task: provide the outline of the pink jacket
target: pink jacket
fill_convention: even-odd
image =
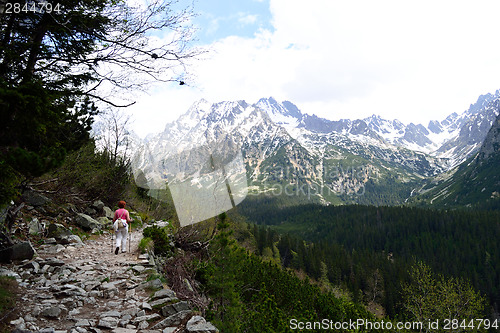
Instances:
[[[117,220],[118,218],[122,218],[127,220],[127,222],[130,222],[131,220],[129,214],[129,213],[125,208],[121,208],[117,210],[116,210],[114,214],[113,222]]]

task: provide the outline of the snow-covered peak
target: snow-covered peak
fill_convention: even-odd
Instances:
[[[368,117],[363,119],[365,122],[370,123],[379,123],[385,120],[385,119],[378,115],[372,114],[372,115]]]
[[[209,116],[212,121],[226,117],[233,117],[237,115],[242,113],[249,105],[245,101],[241,100],[242,101],[225,101],[212,104],[210,108],[210,112],[211,112]]]
[[[405,125],[397,119],[392,120],[392,121],[384,119],[377,115],[373,115],[369,117],[362,120],[367,124],[370,129],[378,134],[390,143],[395,144],[399,138],[401,138],[405,133]]]
[[[175,123],[179,129],[188,129],[194,127],[206,114],[210,112],[211,103],[204,99],[202,99],[192,104],[188,111],[180,116]],[[171,123],[166,125],[165,131],[171,130],[173,124]]]
[[[256,106],[266,112],[269,116],[273,122],[286,128],[296,128],[299,124],[303,117],[303,116],[299,109],[292,103],[288,101],[285,101],[281,103],[277,102],[274,98],[270,97],[271,98],[263,98],[259,100],[256,104]]]

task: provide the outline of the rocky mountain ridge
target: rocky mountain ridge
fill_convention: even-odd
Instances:
[[[455,166],[478,150],[493,119],[498,115],[499,91],[494,94],[483,95],[462,114],[452,114],[442,121],[432,121],[426,126],[419,124],[405,125],[397,120],[388,121],[376,116],[360,120],[346,120],[332,121],[304,114],[290,101],[280,103],[272,98],[264,98],[253,104],[242,101],[212,103],[201,99],[176,121],[166,125],[165,130],[157,135],[148,137],[135,152],[133,164],[135,170],[140,170],[141,177],[159,186],[164,186],[169,171],[165,161],[183,151],[191,151],[197,147],[223,146],[231,150],[242,150],[250,194],[281,193],[288,189],[289,197],[307,197],[323,203],[348,203],[393,204],[404,201],[422,180],[435,176]],[[389,190],[396,190],[394,198],[380,198],[380,193]],[[196,179],[194,171],[191,176]]]
[[[343,119],[335,121],[320,118],[314,115],[302,114],[298,108],[290,102],[286,101],[280,104],[272,98],[258,100],[257,105],[268,112],[272,120],[288,129],[297,128],[303,128],[314,133],[337,133],[350,136],[362,136],[412,150],[427,153],[433,156],[449,160],[447,165],[448,169],[457,165],[478,149],[492,123],[498,114],[498,101],[500,97],[500,89],[493,94],[481,95],[476,102],[470,105],[469,109],[459,114],[455,112],[441,121],[433,120],[429,121],[428,125],[410,123],[406,125],[396,119],[388,120],[376,115],[357,120]]]

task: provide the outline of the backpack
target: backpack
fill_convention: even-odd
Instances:
[[[125,219],[123,219],[123,214],[119,217],[121,218],[116,219],[114,223],[114,230],[117,231],[119,229],[127,228],[128,226],[127,220]]]

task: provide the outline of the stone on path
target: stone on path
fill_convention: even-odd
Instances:
[[[32,235],[40,235],[44,232],[45,228],[45,224],[41,222],[39,222],[38,218],[33,218],[31,222],[28,224],[29,230],[29,234]]]
[[[65,245],[70,244],[74,244],[83,245],[83,243],[81,239],[78,235],[68,235],[66,236],[62,236],[59,241],[60,244]]]
[[[171,298],[176,297],[176,295],[174,291],[170,289],[161,289],[163,290],[156,291],[152,297],[151,300],[154,300],[162,298]]]
[[[46,309],[42,311],[40,315],[44,317],[53,318],[59,318],[60,314],[61,316],[62,309],[59,307],[55,306]]]
[[[97,326],[103,328],[112,329],[117,327],[118,325],[119,320],[117,318],[113,317],[105,317],[100,319]]]
[[[118,328],[113,329],[111,332],[114,333],[137,333],[137,330],[135,329],[130,329],[118,327]]]
[[[166,318],[158,323],[151,328],[156,329],[163,329],[167,327],[177,326],[179,325],[190,316],[191,316],[192,312],[191,310],[185,310],[172,315]]]

